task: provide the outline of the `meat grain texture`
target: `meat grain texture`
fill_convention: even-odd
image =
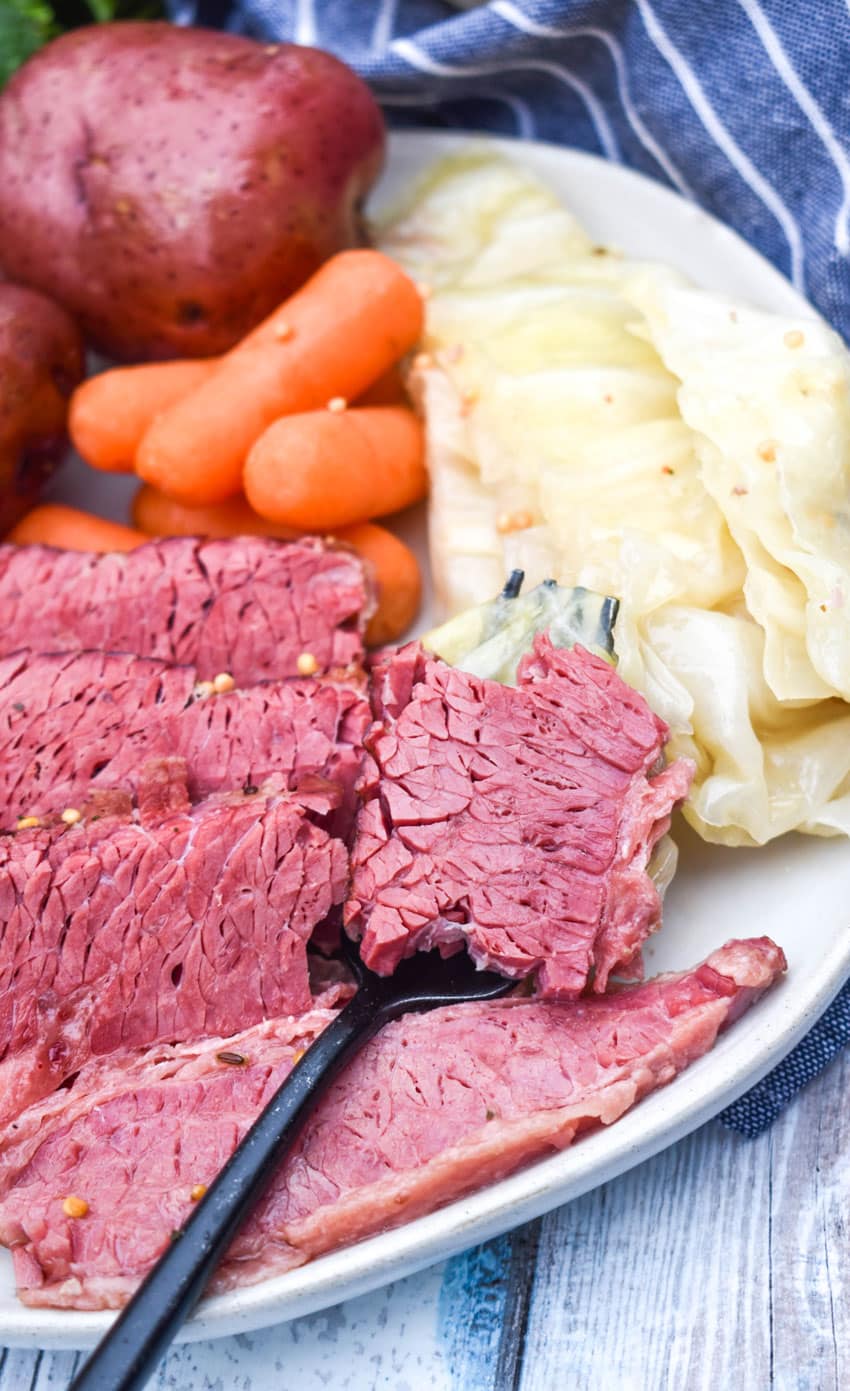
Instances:
[[[592,973],[594,991],[603,992],[613,971],[632,980],[642,975],[641,942],[660,925],[660,897],[646,869],[655,845],[668,828],[673,807],[686,796],[693,769],[684,759],[658,771],[668,729],[608,663],[580,648],[557,650],[543,634],[520,665],[516,688],[470,676],[411,644],[383,662],[372,688],[377,720],[366,741],[370,756],[352,856],[352,886],[344,918],[368,966],[389,975],[401,959],[420,949],[458,950],[464,944],[478,963],[516,977],[533,975],[543,996],[566,998],[581,992]]]
[[[306,947],[309,936],[344,895],[348,864],[343,845],[313,823],[287,797],[265,792],[224,794],[189,808],[180,762],[148,764],[138,795],[137,820],[129,818],[130,800],[112,792],[85,808],[87,815],[77,825],[33,829],[0,838],[0,920],[3,926],[0,960],[0,1119],[7,1122],[24,1106],[60,1086],[92,1058],[155,1043],[227,1034],[264,1018],[305,1013],[312,1006]],[[146,1141],[140,1137],[139,1164],[143,1163]]]
[[[25,647],[49,652],[88,649],[119,650],[195,666],[204,680],[226,671],[241,685],[268,679],[297,676],[299,655],[311,653],[319,671],[347,668],[363,659],[363,627],[373,602],[360,561],[351,552],[326,546],[319,539],[289,542],[247,536],[231,540],[200,541],[191,537],[152,541],[127,554],[93,554],[53,550],[49,547],[0,545],[0,651],[7,655]]]
[[[42,816],[78,806],[95,789],[122,789],[134,796],[148,760],[177,755],[185,760],[189,800],[195,802],[215,793],[261,785],[274,778],[317,818],[326,819],[340,836],[348,833],[356,804],[355,786],[362,762],[362,740],[371,715],[361,679],[268,681],[219,693],[207,693],[195,667],[173,665],[160,659],[97,651],[45,654],[23,651],[0,659],[0,827],[13,830],[19,816]]]
[[[786,969],[783,954],[768,938],[729,943],[696,969],[611,993],[562,1004],[515,998],[453,1006],[390,1023],[347,1068],[309,1120],[269,1194],[232,1245],[213,1283],[215,1291],[278,1274],[328,1250],[419,1216],[530,1161],[567,1147],[580,1132],[611,1122],[710,1048],[720,1030],[741,1014]],[[12,1248],[19,1295],[29,1305],[92,1309],[121,1306],[191,1212],[194,1185],[210,1182],[258,1111],[331,1015],[319,1009],[299,1020],[271,1021],[233,1037],[90,1063],[68,1092],[27,1109],[7,1142],[0,1182],[0,1238]],[[84,1219],[68,1218],[61,1204],[69,1192],[89,1204]],[[224,1050],[247,1059],[240,1068],[221,1061]]]
[[[590,978],[599,993],[613,970],[639,977],[641,940],[656,926],[661,906],[645,866],[691,776],[688,764],[663,765],[664,726],[603,660],[538,639],[513,690],[465,675],[411,646],[377,663],[371,730],[360,665],[367,588],[357,559],[319,544],[253,540],[155,542],[121,558],[0,547],[0,618],[9,655],[0,658],[0,781],[8,818],[36,814],[45,824],[0,837],[0,1120],[0,1239],[12,1249],[19,1295],[29,1305],[94,1309],[121,1306],[188,1216],[199,1186],[208,1185],[296,1060],[331,1020],[344,993],[331,962],[310,980],[306,942],[334,928],[349,876],[342,834],[349,831],[364,744],[369,750],[347,918],[372,963],[386,971],[418,947],[462,948],[513,976],[534,975],[548,999],[513,998],[446,1008],[389,1025],[344,1072],[305,1127],[268,1196],[234,1242],[213,1283],[219,1291],[281,1273],[326,1251],[413,1218],[571,1143],[582,1130],[610,1122],[709,1048],[717,1034],[784,971],[784,957],[768,939],[729,944],[692,972],[573,999]],[[234,674],[236,689],[198,697],[200,685],[222,670]],[[305,650],[329,676],[306,681],[295,676]],[[83,1200],[75,1218],[62,1205],[68,1195]],[[60,820],[70,803],[83,817]]]

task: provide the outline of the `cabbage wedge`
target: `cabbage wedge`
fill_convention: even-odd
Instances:
[[[502,156],[480,147],[437,164],[380,229],[379,244],[430,289],[425,342],[411,373],[410,386],[426,419],[431,492],[430,543],[436,591],[448,615],[488,601],[511,568],[523,569],[532,587],[553,576],[561,585],[619,596],[615,641],[621,675],[642,692],[671,728],[670,754],[693,757],[698,770],[684,814],[705,838],[732,845],[760,844],[792,828],[820,834],[850,833],[850,503],[850,357],[838,339],[815,320],[785,320],[692,288],[670,269],[632,261],[595,245],[551,193]]]

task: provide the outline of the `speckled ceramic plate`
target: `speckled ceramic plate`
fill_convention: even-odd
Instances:
[[[686,968],[731,936],[770,933],[785,949],[790,964],[787,978],[720,1040],[714,1050],[664,1089],[649,1097],[610,1129],[585,1137],[570,1149],[404,1227],[327,1256],[283,1276],[204,1302],[181,1336],[196,1339],[253,1329],[325,1307],[428,1265],[558,1206],[642,1161],[697,1127],[755,1083],[795,1045],[831,1000],[850,970],[850,848],[846,842],[787,837],[760,851],[732,851],[706,846],[682,829],[680,868],[666,903],[665,927],[646,949],[648,971]],[[791,314],[812,313],[778,272],[734,234],[678,196],[639,175],[590,156],[542,144],[494,141],[555,189],[595,235],[635,255],[672,263],[698,282]],[[89,1346],[107,1329],[111,1315],[30,1310],[15,1301],[9,1256],[0,1252],[0,1343],[56,1348]],[[470,137],[438,133],[407,133],[392,137],[389,166],[377,194],[379,203],[394,197],[406,181],[436,157],[462,146]],[[124,519],[129,486],[126,478],[91,475],[72,464],[55,490],[55,496]],[[424,557],[424,516],[413,514],[401,523]]]

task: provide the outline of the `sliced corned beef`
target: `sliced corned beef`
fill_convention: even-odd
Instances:
[[[310,1009],[306,939],[344,894],[347,865],[344,848],[283,796],[265,793],[223,795],[174,814],[181,801],[180,787],[153,762],[137,796],[141,821],[109,814],[121,806],[121,798],[105,793],[95,816],[73,825],[22,831],[0,837],[0,1120],[60,1085],[90,1059],[124,1048],[229,1033],[264,1018]]]
[[[26,647],[44,650],[115,649],[195,665],[203,679],[227,671],[240,683],[297,675],[297,657],[306,651],[314,656],[320,670],[344,668],[361,660],[364,613],[370,602],[362,566],[353,552],[329,547],[316,538],[295,542],[246,537],[229,540],[168,539],[152,541],[127,554],[92,555],[37,546],[0,546],[0,650],[6,654]]]
[[[307,808],[322,816],[338,807],[334,828],[346,834],[355,805],[354,785],[361,766],[363,736],[369,721],[369,706],[359,683],[315,679],[268,682],[194,699],[198,687],[197,669],[124,653],[84,652],[45,655],[24,651],[0,659],[0,827],[13,828],[19,816],[40,815],[76,806],[92,786],[137,790],[142,765],[151,758],[178,754],[186,761],[190,797],[194,802],[219,791],[260,784],[277,775]]]
[[[786,968],[783,954],[768,938],[729,943],[696,969],[602,996],[559,1004],[517,998],[453,1006],[390,1024],[342,1074],[303,1131],[272,1190],[234,1243],[213,1284],[219,1290],[279,1273],[331,1249],[409,1220],[571,1143],[578,1133],[612,1121],[710,1048],[719,1030],[739,1015]],[[268,1023],[228,1040],[151,1051],[138,1057],[89,1065],[69,1092],[28,1109],[4,1138],[0,1204],[0,1238],[12,1248],[19,1294],[26,1304],[78,1308],[116,1307],[124,1301],[191,1211],[193,1187],[210,1182],[251,1120],[328,1017],[317,1012],[303,1020]],[[89,1204],[85,1217],[71,1219],[62,1208],[69,1194]],[[226,1062],[225,1053],[245,1058],[243,1066]]]
[[[660,923],[660,899],[646,868],[655,844],[668,828],[672,809],[688,790],[693,766],[682,759],[657,772],[668,729],[608,663],[580,648],[556,649],[544,634],[520,665],[516,689],[469,675],[409,645],[380,665],[372,688],[377,721],[365,740],[371,754],[352,856],[352,885],[344,916],[368,966],[384,975],[418,948],[452,950],[465,943],[477,962],[518,978],[534,972],[542,995],[566,999],[582,990],[593,970],[593,989],[604,992],[611,972],[641,978],[641,943]]]

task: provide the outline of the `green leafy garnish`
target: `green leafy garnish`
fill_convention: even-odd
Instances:
[[[0,88],[23,62],[51,39],[63,32],[95,22],[102,23],[118,20],[146,20],[163,18],[163,0],[50,0],[0,0]]]
[[[52,8],[41,0],[0,0],[0,86],[33,53],[50,39],[55,31],[55,20]]]

